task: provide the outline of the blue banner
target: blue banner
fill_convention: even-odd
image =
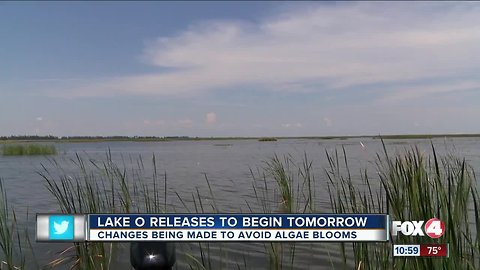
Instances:
[[[90,214],[88,217],[88,229],[199,229],[306,229],[386,229],[388,219],[387,215],[381,214]]]

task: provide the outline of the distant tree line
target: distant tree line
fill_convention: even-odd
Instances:
[[[11,136],[0,136],[0,140],[144,140],[167,139],[188,139],[188,136],[171,136],[167,137],[147,136],[64,136],[60,137],[51,135],[44,136],[34,135],[13,135]]]
[[[0,140],[58,140],[59,138],[60,137],[49,135],[45,136],[31,135],[13,135],[11,136],[0,136]]]

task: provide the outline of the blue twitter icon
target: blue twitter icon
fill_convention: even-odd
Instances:
[[[49,217],[49,240],[74,240],[74,216],[62,215],[55,215]]]

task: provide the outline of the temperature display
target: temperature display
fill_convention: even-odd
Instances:
[[[424,244],[420,245],[420,256],[433,257],[448,257],[448,244]]]
[[[448,257],[449,252],[448,251],[448,244],[414,244],[410,245],[393,245],[393,256],[397,257],[402,256],[427,257]]]

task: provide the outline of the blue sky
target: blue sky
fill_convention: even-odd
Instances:
[[[0,3],[0,135],[49,134],[60,136],[71,135],[242,136],[302,136],[430,133],[480,133],[480,69],[480,4],[475,2],[454,3],[412,2],[198,2],[5,2]]]

